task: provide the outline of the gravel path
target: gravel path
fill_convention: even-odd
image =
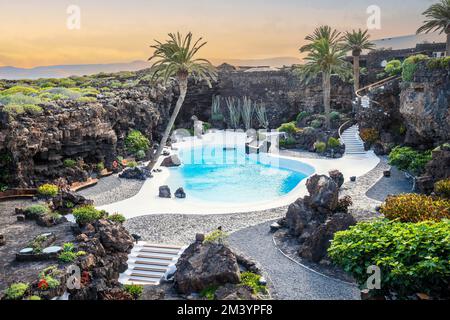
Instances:
[[[129,231],[140,235],[143,240],[158,243],[163,243],[185,245],[190,244],[194,239],[196,233],[208,233],[216,229],[221,226],[224,231],[230,233],[267,221],[277,219],[282,217],[286,214],[287,206],[280,208],[256,212],[221,215],[183,215],[179,214],[163,215],[151,215],[133,218],[126,221],[124,225]]]
[[[310,271],[288,259],[279,252],[272,242],[272,234],[269,233],[269,227],[271,222],[266,222],[234,233],[230,236],[229,241],[230,245],[234,248],[259,262],[261,264],[271,283],[272,289],[272,296],[277,299],[300,300],[351,300],[360,298],[360,292],[356,285],[352,285],[331,279]]]
[[[110,176],[102,178],[99,181],[95,186],[79,191],[78,193],[86,198],[94,200],[95,206],[100,206],[124,200],[133,196],[137,194],[143,185],[144,181],[124,179],[120,179],[117,174],[115,174]]]

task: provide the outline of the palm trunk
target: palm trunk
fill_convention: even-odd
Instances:
[[[330,129],[330,117],[331,105],[330,107],[331,101],[330,103],[331,97],[330,99],[331,93],[331,75],[328,73],[323,73],[323,92],[324,104],[324,108],[326,119],[326,125],[327,129]]]
[[[355,95],[358,90],[359,90],[360,84],[360,56],[358,55],[354,55],[353,58],[353,64],[354,82],[354,87]]]
[[[165,130],[164,134],[157,151],[152,160],[147,167],[150,170],[152,170],[157,162],[162,153],[174,124],[177,117],[182,106],[184,102],[187,91],[188,83],[187,78],[179,79],[179,84],[180,94],[177,101],[175,108],[173,112]]]
[[[447,57],[450,57],[450,32],[447,33],[446,49],[446,53]]]

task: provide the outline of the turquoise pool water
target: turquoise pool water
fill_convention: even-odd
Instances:
[[[216,202],[249,203],[273,200],[290,192],[309,175],[299,170],[292,170],[275,165],[262,163],[257,155],[248,156],[243,149],[227,149],[212,147],[204,147],[195,149],[183,149],[178,152],[183,164],[179,167],[169,169],[171,173],[167,183],[173,191],[182,186],[189,198],[194,198],[204,201]]]

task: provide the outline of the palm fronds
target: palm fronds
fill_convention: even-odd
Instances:
[[[440,34],[444,33],[450,34],[450,0],[440,0],[440,2],[432,5],[422,14],[426,17],[426,19],[421,27],[417,30],[417,34],[422,33],[426,33],[439,31]]]
[[[352,32],[346,32],[343,38],[345,50],[352,51],[353,55],[358,55],[364,50],[372,50],[375,48],[375,44],[370,41],[370,35],[368,34],[368,30],[363,31],[361,29],[357,30],[352,30]]]
[[[327,39],[328,42],[332,45],[340,43],[342,40],[342,36],[340,32],[334,29],[333,30],[330,26],[324,25],[326,26],[321,26],[315,29],[313,33],[305,37],[305,40],[309,41],[310,43],[305,45],[300,48],[300,52],[305,52],[310,51],[312,47],[313,47],[315,42],[321,39]]]
[[[211,88],[211,80],[217,80],[217,71],[208,60],[200,58],[194,58],[197,53],[206,43],[200,38],[194,42],[192,33],[189,33],[183,38],[181,34],[168,33],[169,38],[166,42],[162,42],[155,40],[156,44],[151,46],[155,51],[148,61],[156,60],[153,64],[151,68],[152,79],[162,78],[166,84],[171,77],[176,77],[180,79],[185,79],[190,75],[199,80],[205,80]]]

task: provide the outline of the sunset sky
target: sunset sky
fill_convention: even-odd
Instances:
[[[135,60],[144,60],[152,54],[149,47],[153,39],[165,40],[167,32],[184,32],[191,31],[197,36],[203,36],[209,43],[202,51],[202,57],[216,60],[225,59],[253,59],[288,56],[299,57],[298,49],[302,44],[304,37],[320,24],[328,24],[343,31],[355,28],[366,28],[367,15],[366,10],[369,5],[378,5],[381,9],[381,30],[371,30],[372,39],[413,34],[423,20],[421,13],[435,1],[429,0],[227,0],[132,0],[125,1],[107,0],[0,0],[0,66],[30,67],[44,65],[93,63],[129,62]],[[66,26],[68,5],[78,5],[81,10],[81,30],[69,30]]]

